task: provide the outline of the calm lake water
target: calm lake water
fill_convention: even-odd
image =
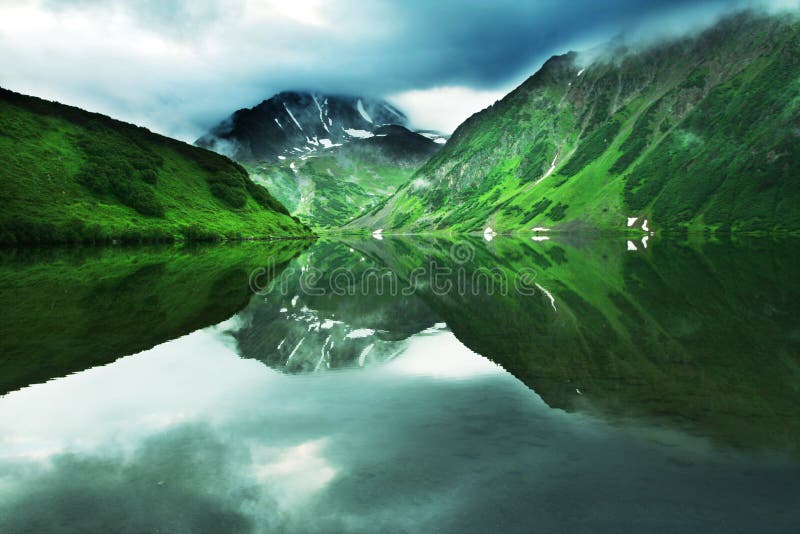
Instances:
[[[0,253],[0,532],[798,532],[800,509],[800,242],[768,240],[714,243],[579,238],[540,240],[504,237],[451,240],[385,237],[378,240],[256,243],[197,247],[111,248]]]

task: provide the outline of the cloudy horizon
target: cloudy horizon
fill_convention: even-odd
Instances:
[[[415,126],[449,132],[470,115],[493,103],[529,76],[551,55],[595,46],[615,36],[628,35],[666,37],[706,26],[726,13],[749,6],[797,6],[798,0],[736,1],[656,0],[645,3],[629,0],[577,0],[568,6],[549,0],[530,4],[501,0],[490,5],[474,0],[447,3],[385,0],[361,5],[351,0],[324,3],[320,0],[221,0],[161,2],[154,0],[39,0],[23,3],[0,0],[0,87],[96,111],[190,142],[238,108],[250,107],[282,90],[305,90],[386,98],[406,112]]]

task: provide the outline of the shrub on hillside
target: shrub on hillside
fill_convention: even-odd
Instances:
[[[543,199],[534,204],[527,212],[522,224],[526,224],[534,218],[542,213],[552,204],[552,200],[547,198],[543,198]]]
[[[568,205],[559,202],[552,208],[550,210],[546,215],[553,221],[559,221],[565,218]]]
[[[212,194],[230,207],[238,209],[244,207],[247,202],[247,195],[245,191],[244,185],[240,177],[233,177],[223,174],[215,174],[207,178]]]
[[[142,180],[149,184],[153,185],[157,185],[158,177],[157,172],[152,169],[145,169],[140,171],[139,175]]]
[[[621,128],[622,122],[620,118],[615,116],[581,141],[577,149],[564,166],[559,170],[559,174],[563,176],[573,176],[577,174],[590,163],[601,156],[608,148]]]
[[[88,122],[89,132],[83,133],[77,140],[87,161],[74,179],[98,196],[112,196],[125,205],[146,216],[162,217],[165,209],[157,197],[153,188],[157,183],[158,171],[163,164],[163,159],[146,146],[142,140],[135,138],[127,138],[97,122]]]
[[[244,182],[246,189],[256,202],[263,207],[289,216],[288,210],[270,194],[266,188],[255,183],[249,178],[249,177],[244,179]]]
[[[90,163],[83,168],[76,176],[76,180],[98,196],[111,195],[125,205],[132,208],[143,215],[159,217],[164,216],[164,208],[150,186],[139,180],[135,180],[132,176],[123,174],[128,171],[123,167],[116,168],[105,166],[100,166]]]

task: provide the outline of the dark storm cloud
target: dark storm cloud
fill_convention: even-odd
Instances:
[[[415,58],[420,60],[423,68],[413,72],[417,84],[432,83],[467,83],[491,86],[502,84],[524,72],[537,60],[561,51],[585,38],[596,39],[622,31],[627,27],[650,16],[664,13],[670,9],[704,6],[711,12],[719,12],[720,7],[732,2],[701,2],[685,0],[657,0],[645,2],[633,0],[614,0],[602,2],[590,0],[524,2],[504,0],[489,2],[478,0],[467,0],[455,3],[416,1],[402,3],[402,16]]]
[[[0,0],[0,85],[93,109],[188,140],[238,107],[252,105],[280,90],[310,88],[331,92],[384,95],[449,86],[503,92],[532,73],[549,55],[596,44],[622,32],[669,26],[680,31],[752,2],[711,0],[624,0],[458,1],[400,0],[324,2],[320,0],[207,0],[163,2],[158,0],[46,0],[24,4]]]

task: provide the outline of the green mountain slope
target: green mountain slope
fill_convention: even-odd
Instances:
[[[256,182],[265,185],[298,218],[315,228],[329,228],[343,225],[373,208],[398,190],[441,146],[430,139],[397,124],[378,127],[374,136],[350,141],[341,145],[319,150],[312,155],[255,164],[245,164]]]
[[[646,218],[650,228],[681,231],[707,229],[758,232],[800,232],[800,182],[795,177],[800,164],[800,26],[797,16],[773,17],[744,13],[726,19],[702,34],[640,50],[610,47],[594,58],[573,53],[552,58],[538,72],[502,100],[461,124],[443,150],[418,171],[414,179],[386,202],[353,223],[353,227],[429,230],[480,231],[489,226],[498,231],[527,230],[537,227],[626,231],[629,217],[640,227]]]
[[[101,115],[0,89],[0,232],[0,244],[125,241],[290,236],[308,235],[309,231],[263,188],[252,182],[243,168],[224,157]]]

